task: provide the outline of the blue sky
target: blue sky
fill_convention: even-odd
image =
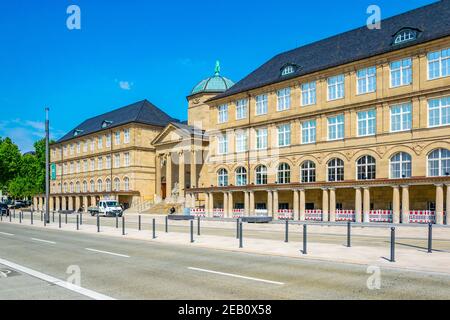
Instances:
[[[186,96],[198,81],[214,73],[215,60],[220,60],[223,74],[236,82],[276,54],[342,32],[364,25],[367,19],[366,9],[371,3],[380,6],[383,19],[433,2],[429,0],[397,0],[309,1],[287,0],[270,1],[242,0],[215,1],[207,0],[196,1],[100,0],[18,0],[0,2],[0,137],[10,136],[24,152],[31,150],[33,142],[43,136],[44,105],[51,108],[51,126],[53,138],[58,138],[85,119],[146,98],[174,117],[183,120],[187,117]],[[81,30],[70,30],[66,27],[67,7],[73,3],[81,8]]]

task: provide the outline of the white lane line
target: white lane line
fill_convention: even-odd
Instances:
[[[0,232],[1,235],[12,236],[14,236],[14,234],[4,232]]]
[[[107,254],[115,256],[123,257],[128,258],[130,258],[130,256],[116,253],[105,251],[89,248],[84,248],[87,250],[93,252]]]
[[[31,238],[31,240],[32,240],[45,243],[52,244],[56,244],[56,242],[45,240],[37,238]]]
[[[191,267],[188,267],[188,269],[192,270],[197,271],[215,274],[232,277],[239,278],[256,281],[261,282],[269,283],[271,284],[284,285],[284,283],[280,282],[262,279],[234,274],[227,273],[209,270]]]
[[[4,265],[18,271],[29,275],[47,282],[61,287],[80,294],[96,300],[116,300],[113,298],[94,291],[73,284],[56,278],[17,264],[0,258],[0,264]]]

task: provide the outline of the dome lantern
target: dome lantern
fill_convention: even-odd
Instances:
[[[198,83],[192,90],[190,95],[193,95],[201,93],[220,93],[224,92],[230,88],[234,85],[233,81],[227,78],[220,75],[221,68],[220,66],[220,62],[216,61],[214,76],[206,78]]]

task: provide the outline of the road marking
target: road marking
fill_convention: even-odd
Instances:
[[[31,240],[32,240],[40,242],[52,244],[56,244],[56,242],[46,240],[35,238],[31,238]]]
[[[12,236],[14,236],[14,234],[2,232],[0,232],[1,235]]]
[[[267,283],[280,285],[284,285],[284,283],[280,282],[262,279],[250,277],[234,274],[227,273],[209,270],[191,267],[188,267],[188,269],[196,271],[204,272],[221,275],[239,278],[256,281],[263,282]]]
[[[96,300],[116,300],[113,298],[94,291],[73,284],[56,278],[42,273],[38,271],[28,268],[6,260],[0,258],[0,264],[4,265],[11,268],[15,270],[29,275],[47,282],[61,287],[80,294]]]
[[[116,253],[105,251],[94,249],[89,248],[85,248],[86,250],[94,252],[107,254],[121,257],[130,258],[130,256]]]

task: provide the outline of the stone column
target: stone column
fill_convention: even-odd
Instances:
[[[88,209],[88,197],[86,196],[84,196],[83,199],[84,212],[86,213]]]
[[[75,210],[77,213],[80,208],[80,198],[81,197],[77,196],[75,198]]]
[[[227,217],[228,215],[228,205],[229,207],[228,198],[228,192],[224,192],[223,195],[223,205],[224,213],[224,217]]]
[[[305,191],[306,190],[302,189],[300,191],[300,197],[299,195],[300,201],[299,207],[300,217],[300,221],[305,221],[306,214],[305,211],[305,199],[306,199],[305,195]]]
[[[50,211],[54,211],[54,206],[55,200],[54,202],[54,197],[49,197],[49,209]]]
[[[330,220],[331,222],[335,222],[336,220],[336,193],[335,188],[330,188],[330,193],[329,197],[330,205],[329,209],[330,215]]]
[[[186,186],[185,179],[185,165],[184,152],[182,151],[180,152],[179,153],[179,195],[180,197],[184,197],[185,195],[185,190]]]
[[[255,195],[254,191],[250,191],[249,194],[249,210],[250,208],[249,212],[251,216],[254,216],[255,214]]]
[[[161,197],[161,156],[157,154],[156,159],[155,171],[156,179],[156,187],[155,194],[159,197]]]
[[[449,225],[450,225],[450,185],[449,183],[446,187],[446,192],[447,190],[446,197],[446,224]]]
[[[60,198],[58,195],[55,199],[56,209],[55,207],[56,211],[60,211],[61,209]]]
[[[406,186],[402,186],[402,205],[401,222],[405,224],[409,223],[410,206],[409,205],[409,186],[405,185]]]
[[[41,210],[44,211],[46,210],[46,204],[45,197],[42,197],[41,200]]]
[[[299,190],[294,189],[293,192],[293,210],[294,220],[299,220]]]
[[[73,198],[74,197],[70,196],[68,198],[68,210],[72,211],[74,207],[73,206]]]
[[[206,193],[205,196],[205,213],[208,217],[209,215],[209,193]]]
[[[443,224],[443,217],[444,201],[443,190],[443,186],[442,184],[438,184],[437,186],[436,184],[436,224],[441,225]]]
[[[370,206],[370,191],[369,187],[364,187],[363,190],[364,190],[363,205],[363,222],[369,222]]]
[[[267,193],[267,213],[269,217],[272,216],[273,218],[273,194],[271,190],[268,190]]]
[[[171,155],[170,153],[166,155],[166,197],[169,198],[171,197],[172,191],[172,160]]]
[[[393,186],[393,207],[393,223],[398,224],[400,221],[400,195],[399,186]]]
[[[233,192],[230,191],[228,195],[228,216],[226,217],[232,217],[233,213],[234,204],[233,201]]]
[[[361,188],[357,187],[355,189],[355,221],[359,223],[360,222],[362,221],[362,201]]]
[[[39,210],[38,207],[38,199],[37,197],[33,197],[33,208],[35,211]]]
[[[211,192],[209,198],[209,216],[212,217],[213,217],[214,205],[214,196],[213,192]]]
[[[194,150],[192,150],[190,156],[191,157],[190,162],[190,178],[191,184],[190,182],[191,188],[197,188],[197,166],[196,151]]]
[[[67,198],[63,196],[61,199],[61,210],[63,211],[67,210]]]
[[[244,191],[244,214],[245,216],[249,216],[250,214],[249,206],[250,207],[249,193],[248,191]]]
[[[279,205],[278,204],[278,190],[274,190],[273,193],[273,217],[276,217],[278,214]]]
[[[96,206],[97,205],[96,201],[96,197],[95,196],[91,196],[91,206]]]
[[[328,189],[324,188],[323,187],[322,204],[322,209],[323,217],[323,221],[329,221],[329,216],[328,218],[329,211],[329,207],[328,209],[329,202]]]

